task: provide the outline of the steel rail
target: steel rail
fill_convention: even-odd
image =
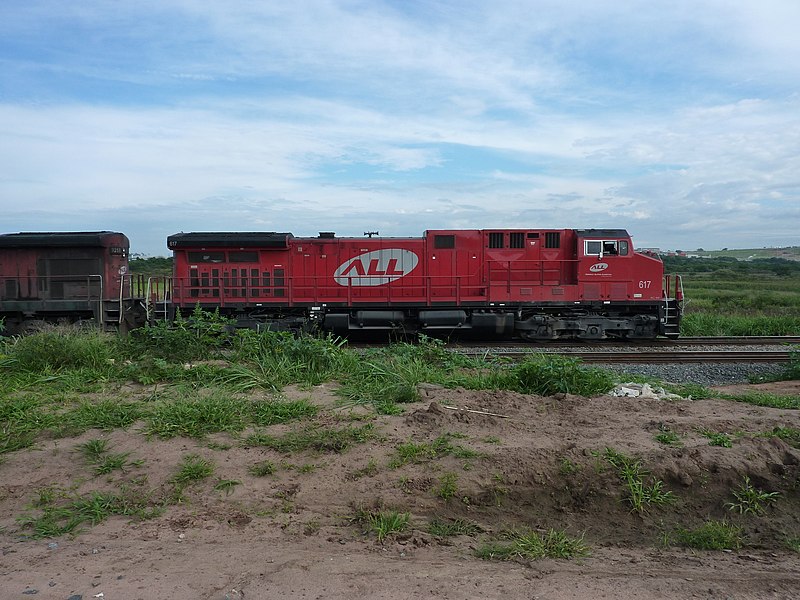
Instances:
[[[654,340],[558,340],[538,342],[532,342],[513,340],[470,340],[454,341],[448,344],[448,348],[499,348],[545,350],[558,347],[625,348],[631,347],[642,348],[654,347],[661,348],[667,348],[681,346],[744,346],[748,345],[757,346],[778,346],[800,344],[800,336],[713,336],[711,337],[683,337],[676,340],[658,338]]]
[[[653,352],[641,351],[624,351],[614,352],[566,350],[562,352],[544,352],[548,354],[558,354],[574,358],[579,358],[587,363],[729,363],[733,362],[744,363],[785,363],[790,361],[790,351],[657,351]],[[515,350],[505,349],[495,352],[488,349],[482,351],[461,349],[455,351],[472,356],[500,356],[520,359],[543,352],[534,350]]]

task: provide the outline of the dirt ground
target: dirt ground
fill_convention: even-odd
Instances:
[[[800,554],[787,549],[787,538],[800,539],[800,452],[776,437],[754,437],[777,427],[800,428],[800,413],[720,400],[650,400],[631,398],[536,397],[509,392],[480,392],[424,387],[421,400],[399,416],[380,416],[374,421],[377,438],[342,451],[283,454],[257,447],[248,448],[228,435],[215,435],[205,440],[145,438],[138,426],[111,432],[89,431],[76,438],[40,441],[35,448],[10,453],[0,467],[0,598],[75,600],[217,600],[285,598],[514,598],[537,599],[600,598],[800,598]],[[215,462],[215,475],[188,488],[185,500],[148,521],[114,516],[73,536],[30,540],[17,518],[38,512],[32,505],[38,490],[55,484],[78,494],[125,485],[164,487],[186,454],[198,454]],[[506,529],[564,529],[590,546],[590,556],[571,560],[503,561],[478,559],[474,549]],[[677,497],[675,503],[632,512],[618,476],[598,454],[607,447],[635,457]],[[694,528],[709,519],[726,519],[743,527],[745,545],[737,551],[700,551],[662,543],[680,528]],[[76,451],[77,444],[99,437],[108,437],[114,452],[126,452],[143,464],[95,477]],[[477,458],[444,457],[392,467],[399,443],[428,442],[449,433],[451,443],[481,452]],[[411,512],[411,528],[380,543],[353,519],[358,509],[384,508]],[[738,515],[725,506],[746,475],[761,490],[781,492],[765,516]],[[287,389],[289,398],[310,398],[325,408],[316,420],[332,426],[363,423],[364,411],[336,408],[330,385],[308,390]],[[432,518],[470,520],[482,529],[477,535],[437,538],[426,531]],[[710,446],[701,428],[732,434],[732,448]],[[664,446],[653,438],[664,427],[681,435],[681,447]],[[278,466],[274,475],[256,477],[247,468],[266,459]],[[445,500],[439,491],[446,473],[454,479],[458,492]],[[800,395],[800,382],[789,382],[776,392]],[[226,491],[213,489],[220,479],[242,482]],[[284,425],[268,428],[277,433],[291,428]],[[499,417],[449,407],[489,412]]]

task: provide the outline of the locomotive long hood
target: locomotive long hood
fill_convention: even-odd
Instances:
[[[288,248],[290,239],[295,236],[291,233],[283,232],[191,232],[189,233],[179,233],[171,235],[167,238],[167,248],[172,249],[186,247],[196,248],[201,247],[213,247],[217,248],[240,247]]]

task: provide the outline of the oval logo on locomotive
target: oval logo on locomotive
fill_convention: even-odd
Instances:
[[[599,262],[591,266],[589,270],[593,273],[598,273],[604,271],[608,268],[608,264],[603,262]]]
[[[407,250],[394,248],[396,249],[385,249],[368,252],[352,258],[341,264],[335,271],[333,276],[336,283],[343,286],[362,287],[378,286],[390,283],[411,273],[418,266],[419,258],[415,253]]]

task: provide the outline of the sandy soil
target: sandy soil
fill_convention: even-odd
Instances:
[[[69,600],[216,600],[284,598],[721,598],[800,598],[800,554],[787,550],[785,538],[800,538],[800,452],[777,438],[752,436],[779,427],[800,428],[800,413],[719,400],[667,401],[626,398],[535,397],[508,392],[476,392],[424,386],[422,402],[408,406],[405,415],[375,419],[376,439],[340,452],[282,454],[261,448],[247,448],[225,434],[202,440],[148,440],[135,425],[127,431],[90,431],[76,438],[42,441],[33,449],[11,453],[0,466],[0,597]],[[183,456],[194,452],[215,462],[216,475],[189,488],[185,501],[146,521],[113,517],[74,536],[31,540],[17,520],[23,514],[38,514],[32,503],[41,487],[58,485],[74,494],[132,486],[153,491],[165,490]],[[592,554],[577,560],[491,561],[475,558],[474,549],[506,529],[523,527],[563,529],[586,540]],[[618,477],[596,453],[608,447],[636,457],[678,497],[676,503],[632,513]],[[661,544],[664,534],[708,520],[726,518],[744,527],[745,547],[734,551],[699,551]],[[446,433],[456,434],[451,443],[482,452],[479,458],[446,457],[390,468],[400,442],[429,442]],[[114,452],[127,452],[144,464],[97,478],[75,450],[79,443],[107,436]],[[384,508],[411,512],[412,528],[380,543],[353,520],[358,508]],[[724,506],[746,474],[757,487],[782,494],[764,517],[737,515]],[[308,397],[325,407],[317,421],[330,426],[362,425],[365,411],[334,409],[332,389],[323,385],[310,391],[287,389],[288,397]],[[473,520],[483,531],[474,537],[437,538],[426,532],[426,524],[433,518]],[[713,447],[698,431],[705,428],[735,434],[732,448]],[[653,439],[661,426],[681,434],[682,447],[667,447]],[[458,494],[446,500],[437,495],[443,475],[456,474]],[[247,467],[266,458],[280,467],[274,475],[256,478]],[[229,494],[213,489],[219,478],[241,481]],[[506,418],[445,408],[456,407],[495,413]],[[780,391],[800,394],[798,381]]]

